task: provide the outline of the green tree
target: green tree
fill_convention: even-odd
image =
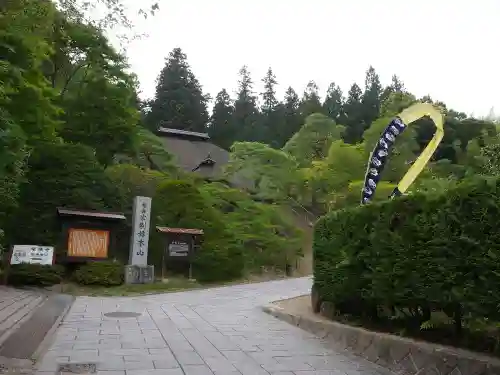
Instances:
[[[261,118],[257,106],[257,100],[253,91],[253,82],[246,66],[243,66],[239,72],[239,76],[237,96],[234,106],[234,111],[232,119],[233,126],[237,129],[237,135],[236,140],[255,141],[263,139],[265,136],[263,128],[259,127]]]
[[[278,133],[279,147],[283,147],[286,142],[297,132],[299,131],[303,123],[303,120],[300,114],[299,110],[300,100],[296,92],[292,87],[288,87],[285,96],[283,104],[283,112],[284,120],[282,124],[282,129],[279,129]]]
[[[284,146],[283,150],[295,158],[301,167],[309,167],[314,160],[323,160],[326,156],[332,142],[341,138],[345,128],[341,125],[337,125],[332,119],[324,115],[316,113],[308,117],[302,127]]]
[[[194,75],[187,61],[187,58],[180,48],[174,48],[166,60],[165,65],[158,78],[155,96],[146,120],[146,124],[150,130],[156,130],[159,126],[170,128],[180,129],[197,132],[206,132],[209,119],[207,108],[208,97],[203,94],[201,85]]]
[[[262,99],[262,103],[261,110],[263,114],[268,115],[273,112],[278,104],[278,100],[276,98],[276,90],[275,88],[278,82],[277,83],[276,77],[271,68],[268,68],[265,76],[262,80],[264,87],[264,91],[265,92],[261,93]]]
[[[283,143],[282,137],[282,133],[286,125],[285,122],[285,106],[276,99],[276,90],[277,80],[271,68],[269,68],[265,76],[262,80],[264,87],[264,92],[260,94],[262,98],[261,115],[262,126],[265,130],[265,137],[261,140],[275,148],[281,148]]]
[[[110,80],[98,73],[89,72],[85,81],[81,83],[80,90],[75,92],[71,91],[66,95],[63,104],[65,111],[62,118],[65,124],[60,133],[64,139],[70,142],[84,144],[96,150],[96,156],[100,163],[106,166],[112,164],[117,154],[132,152],[137,134],[139,114],[133,103],[134,93],[134,86],[132,80],[119,82]]]
[[[325,113],[337,123],[344,124],[345,118],[343,111],[343,95],[342,91],[340,87],[334,83],[330,83],[325,100],[323,103],[323,108]]]
[[[353,144],[361,141],[363,133],[365,129],[365,125],[363,117],[362,102],[362,92],[360,87],[355,82],[351,87],[344,105],[345,121],[346,131],[345,129],[344,138],[345,142]]]
[[[6,232],[11,243],[33,243],[47,245],[57,245],[60,238],[60,230],[55,211],[57,207],[67,207],[81,209],[120,211],[124,204],[120,191],[104,173],[103,169],[97,160],[92,149],[83,145],[59,143],[43,143],[33,151],[28,161],[26,177],[20,187],[20,193],[19,206],[9,221]]]
[[[236,137],[237,129],[232,119],[234,111],[233,103],[229,95],[225,89],[222,89],[216,96],[209,127],[208,132],[211,138],[212,142],[227,150],[229,150]]]
[[[31,0],[17,0],[7,2],[2,9],[2,16],[0,20],[0,50],[2,57],[0,73],[0,93],[1,107],[4,111],[4,115],[8,117],[13,124],[17,124],[29,137],[27,141],[31,146],[39,140],[55,139],[58,124],[56,120],[60,109],[53,102],[55,93],[49,85],[43,73],[42,68],[45,61],[49,60],[51,52],[50,38],[56,13],[56,9],[51,2]]]
[[[311,167],[305,170],[306,182],[309,191],[310,201],[309,203],[315,212],[325,213],[328,210],[341,208],[351,194],[351,184],[363,179],[366,168],[366,161],[362,144],[352,145],[344,143],[342,140],[336,140],[331,143],[328,154],[324,160],[316,161],[312,163]],[[357,192],[359,202],[359,193],[361,189],[360,187]]]
[[[227,176],[239,175],[252,182],[255,190],[263,197],[279,200],[289,196],[293,186],[298,183],[297,167],[297,163],[293,157],[284,151],[274,149],[265,144],[253,142],[236,142],[231,149],[230,159],[225,171]]]
[[[299,107],[299,111],[301,115],[304,120],[308,116],[315,113],[323,113],[323,108],[321,104],[321,100],[319,94],[319,89],[317,85],[314,81],[310,81],[307,85],[300,103]]]
[[[366,127],[369,127],[372,122],[379,117],[380,113],[381,99],[382,92],[382,88],[379,77],[374,68],[370,66],[366,73],[365,84],[365,90],[362,97],[362,101],[363,121]]]
[[[158,188],[154,197],[155,201],[152,214],[154,225],[182,228],[189,228],[202,229],[204,232],[202,245],[196,256],[195,263],[195,277],[201,281],[209,281],[230,279],[240,277],[243,271],[243,257],[235,239],[225,225],[221,214],[206,201],[198,189],[188,181],[170,180],[162,183]],[[163,246],[155,246],[152,255],[157,265],[160,261],[161,255],[164,250]]]

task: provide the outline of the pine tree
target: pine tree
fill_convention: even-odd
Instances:
[[[334,119],[337,124],[344,124],[345,118],[343,111],[343,95],[342,91],[340,87],[334,83],[331,83],[328,88],[327,95],[323,104],[324,111],[330,118]]]
[[[318,91],[319,91],[317,84],[313,81],[310,81],[307,85],[306,89],[304,92],[303,97],[300,104],[300,114],[304,119],[308,116],[314,113],[323,113],[323,109]]]
[[[212,141],[224,149],[229,150],[235,139],[237,129],[231,120],[234,112],[234,107],[231,99],[228,93],[224,88],[217,95],[215,101],[208,131]]]
[[[200,84],[192,72],[187,62],[187,58],[180,48],[175,48],[169,55],[157,81],[156,93],[146,120],[147,127],[152,130],[156,130],[159,126],[186,130],[200,132],[205,132],[208,123],[209,117],[207,109],[208,96],[203,95],[202,88]]]
[[[379,77],[374,68],[370,66],[366,73],[365,84],[365,90],[363,94],[362,100],[362,104],[363,120],[366,127],[369,127],[373,121],[379,117],[380,111],[381,102],[382,88]]]
[[[264,113],[270,113],[275,110],[276,106],[278,105],[278,101],[276,98],[276,92],[275,87],[277,84],[276,76],[274,74],[271,68],[269,67],[267,72],[265,76],[262,80],[264,84],[264,92],[260,94],[262,97],[263,103],[260,110]]]
[[[344,139],[346,143],[351,143],[353,144],[361,141],[365,127],[363,119],[362,104],[362,90],[355,82],[350,88],[344,107],[345,117],[346,115],[345,123],[346,129],[344,135]]]
[[[392,77],[391,86],[392,92],[401,93],[407,92],[406,91],[404,85],[404,84],[399,78],[397,75],[393,75]]]
[[[283,129],[279,133],[279,142],[281,148],[295,133],[299,131],[302,125],[304,120],[300,114],[299,109],[300,104],[300,100],[296,92],[292,87],[288,87],[287,92],[286,90],[283,106],[283,114],[284,118]]]
[[[256,102],[257,101],[253,91],[253,83],[248,70],[247,66],[243,66],[240,70],[239,75],[237,98],[234,105],[234,111],[232,119],[232,126],[236,127],[236,140],[245,141],[255,141],[259,140],[263,137],[262,130],[258,128],[259,120],[259,113]]]
[[[279,147],[279,136],[280,128],[283,128],[284,119],[283,114],[283,109],[276,97],[276,91],[275,87],[277,83],[276,77],[270,67],[262,80],[264,87],[264,92],[261,93],[262,100],[261,111],[261,124],[263,133],[262,136],[261,141],[270,145],[273,147]]]

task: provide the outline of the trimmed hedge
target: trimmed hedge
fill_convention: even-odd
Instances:
[[[460,321],[462,316],[488,317],[498,319],[500,308],[500,180],[477,179],[461,183],[443,195],[411,195],[384,202],[333,212],[321,218],[315,226],[314,253],[314,274],[315,286],[322,300],[332,302],[340,313],[345,313],[377,319],[382,309],[404,308],[410,311],[428,315],[430,310],[442,310],[455,317],[455,322]]]
[[[107,261],[103,261],[101,262],[91,262],[84,265],[77,269],[73,275],[76,282],[83,285],[115,286],[123,284],[124,280],[124,268],[123,263]]]
[[[34,286],[52,286],[61,283],[64,273],[64,267],[57,265],[45,265],[21,263],[23,264],[10,265],[8,276],[8,284],[15,286],[21,286],[25,285]]]

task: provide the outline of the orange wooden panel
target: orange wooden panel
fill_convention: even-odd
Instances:
[[[109,231],[99,230],[77,229],[69,229],[68,248],[68,256],[77,257],[107,258],[108,254],[109,236]]]

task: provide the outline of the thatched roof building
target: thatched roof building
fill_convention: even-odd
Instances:
[[[188,172],[198,173],[204,177],[217,179],[223,177],[223,169],[229,160],[229,152],[222,148],[212,143],[208,134],[176,129],[160,127],[155,133],[163,142],[167,151],[172,154],[178,167]],[[248,186],[241,180],[237,178],[231,178],[229,182],[236,187],[244,188]]]

